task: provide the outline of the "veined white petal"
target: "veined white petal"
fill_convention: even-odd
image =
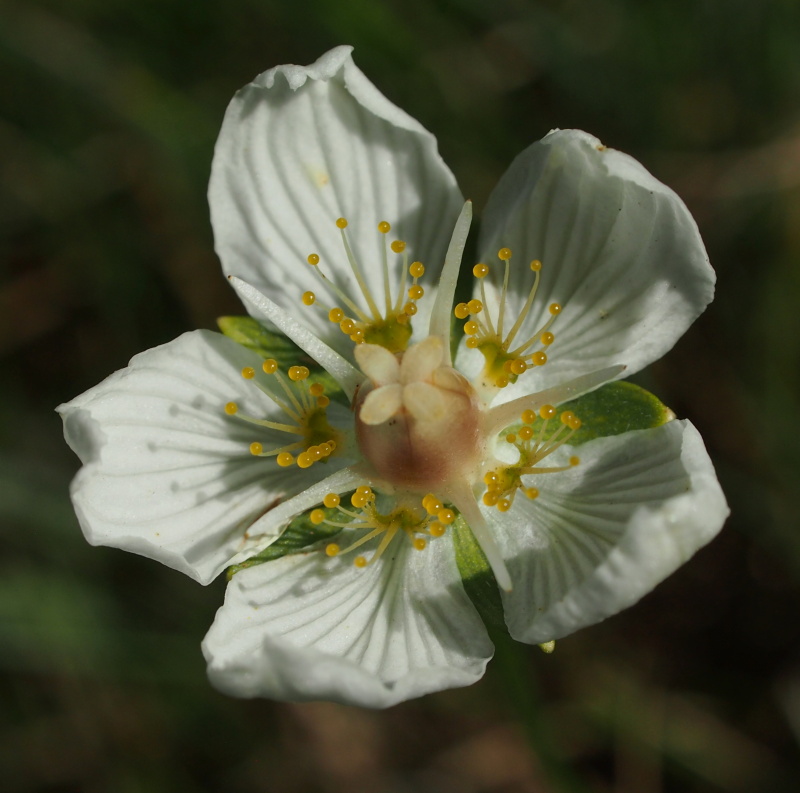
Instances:
[[[515,584],[512,592],[503,595],[507,622],[512,635],[523,642],[538,643],[556,639],[601,620],[635,603],[717,534],[729,512],[712,465],[698,432],[689,422],[676,420],[660,427],[592,441],[579,447],[580,465],[560,473],[528,477],[541,494],[532,502],[519,492],[510,511],[499,517],[497,512],[486,509]]]
[[[449,235],[463,201],[454,178],[438,154],[435,138],[416,121],[386,99],[352,62],[350,47],[336,47],[311,66],[280,66],[263,73],[236,94],[227,110],[215,151],[209,193],[216,248],[226,273],[235,275],[266,292],[285,309],[302,311],[302,320],[341,351],[349,347],[347,338],[327,321],[326,312],[300,304],[301,293],[310,289],[334,303],[306,259],[312,251],[320,255],[320,268],[351,297],[360,292],[349,266],[336,220],[343,215],[349,222],[346,232],[371,293],[382,300],[384,287],[381,262],[388,239],[377,231],[377,224],[385,219],[393,226],[389,238],[406,240],[408,255],[424,262],[435,284],[443,263]],[[425,329],[432,299],[420,300],[415,324]],[[402,257],[389,253],[389,265],[397,284]],[[430,296],[436,291],[425,284]]]
[[[450,541],[433,541],[423,552],[414,551],[408,542],[395,540],[393,559],[388,553],[373,565],[358,570],[347,557],[330,559],[322,551],[290,556],[241,571],[230,581],[225,600],[203,644],[212,683],[229,695],[300,701],[322,699],[380,709],[426,693],[472,683],[480,678],[493,651],[482,623],[462,587]]]
[[[527,339],[547,320],[549,303],[558,301],[564,308],[550,329],[556,340],[547,350],[548,364],[531,369],[503,394],[503,399],[548,387],[578,373],[616,363],[626,364],[630,375],[667,352],[712,299],[715,279],[695,223],[681,199],[629,156],[602,146],[595,137],[579,131],[554,131],[518,156],[492,194],[484,215],[479,251],[482,259],[500,272],[497,252],[502,246],[512,249],[510,292],[505,315],[511,319],[519,316],[533,280],[528,264],[534,258],[542,261],[541,281],[534,304],[516,338]],[[494,303],[498,291],[485,279],[489,302]]]
[[[279,468],[273,460],[251,456],[248,445],[254,440],[263,440],[265,431],[223,412],[227,402],[236,401],[242,413],[285,421],[285,415],[252,383],[239,374],[244,366],[259,366],[259,356],[218,334],[198,330],[134,357],[129,366],[57,410],[63,416],[66,440],[85,464],[72,482],[72,500],[89,543],[117,547],[155,559],[207,584],[247,545],[246,534],[254,521],[284,495],[298,492],[320,477],[320,465],[305,470]],[[285,433],[272,432],[276,447],[287,442]],[[332,458],[325,471],[343,463]],[[263,546],[275,538],[261,537]]]

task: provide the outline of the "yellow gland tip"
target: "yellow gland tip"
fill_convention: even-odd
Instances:
[[[245,367],[241,370],[241,374],[244,379],[253,379],[255,376],[255,369],[251,367]]]
[[[562,306],[558,303],[552,303],[549,307],[549,311],[551,315],[558,315],[562,310]]]
[[[273,374],[278,370],[278,365],[276,360],[270,358],[265,360],[262,365],[262,369],[265,373],[269,374]]]
[[[553,405],[547,404],[540,407],[539,414],[542,419],[547,420],[552,419],[556,413],[556,409]]]
[[[340,496],[335,493],[328,493],[323,499],[323,503],[325,507],[330,508],[334,508],[339,506],[340,502]]]
[[[468,304],[462,302],[456,305],[454,309],[454,314],[457,319],[465,319],[470,313],[469,309]]]
[[[408,290],[408,295],[410,299],[415,300],[420,299],[424,294],[424,287],[417,285],[412,285]]]
[[[474,276],[477,278],[482,278],[489,274],[489,267],[484,263],[479,263],[474,266],[472,271]]]
[[[391,226],[389,222],[385,221],[381,221],[377,227],[380,233],[387,234],[391,230]]]
[[[403,252],[406,247],[406,243],[401,240],[396,240],[391,243],[390,247],[393,252],[398,254]]]
[[[367,566],[367,559],[363,556],[359,556],[355,558],[353,563],[355,567],[359,568],[363,568]]]
[[[311,511],[309,518],[312,524],[317,525],[321,524],[325,519],[325,512],[321,509],[315,509]]]
[[[546,346],[552,344],[555,339],[554,333],[548,331],[542,334],[540,338],[541,343]]]
[[[250,444],[249,449],[250,453],[254,456],[258,456],[262,454],[263,450],[262,444],[258,442],[254,442]]]
[[[507,261],[511,258],[512,254],[511,250],[506,247],[502,247],[498,252],[498,258],[503,261]]]
[[[411,277],[418,278],[424,275],[425,268],[422,262],[416,261],[410,265],[409,270]]]
[[[483,309],[483,305],[481,301],[477,299],[471,299],[467,305],[468,311],[472,314],[476,314],[480,313]]]
[[[330,543],[325,547],[325,552],[328,557],[334,557],[338,555],[340,551],[340,546],[335,543]]]
[[[310,291],[305,291],[302,296],[302,301],[304,305],[309,306],[313,305],[316,299],[314,292]]]
[[[348,221],[343,217],[341,217],[336,220],[336,225],[339,229],[343,229],[347,227],[348,223]]]
[[[295,460],[294,456],[288,452],[283,452],[277,455],[276,460],[277,464],[282,467],[288,467],[294,464]]]
[[[307,256],[307,261],[310,265],[315,266],[319,264],[320,258],[318,254],[312,253]]]
[[[238,412],[238,407],[237,403],[233,402],[228,402],[225,406],[224,410],[226,414],[230,415],[234,415]]]
[[[532,271],[537,272],[541,270],[542,266],[542,261],[535,259],[530,262],[530,267]]]

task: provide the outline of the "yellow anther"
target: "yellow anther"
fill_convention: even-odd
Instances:
[[[454,309],[454,314],[457,319],[465,319],[470,313],[469,308],[467,303],[462,302],[456,305]]]
[[[313,253],[308,255],[307,260],[310,265],[315,266],[319,264],[320,259],[319,254]]]
[[[321,509],[315,509],[311,511],[309,518],[312,524],[318,525],[324,521],[326,516],[324,511]]]
[[[369,486],[364,485],[357,487],[355,492],[362,495],[370,497],[374,494],[372,490]]]
[[[506,375],[502,375],[496,379],[495,383],[497,387],[502,388],[506,387],[509,383],[509,379]]]
[[[257,456],[261,455],[263,451],[263,447],[261,443],[257,442],[254,442],[250,444],[249,450],[252,455]]]
[[[403,252],[406,247],[406,243],[401,240],[396,240],[391,243],[390,247],[393,252],[398,254]]]
[[[556,408],[550,404],[546,404],[541,407],[539,411],[539,414],[542,419],[547,420],[552,419],[556,414]]]
[[[424,294],[424,288],[419,285],[412,285],[408,290],[408,294],[409,298],[413,300],[417,300],[421,298]]]
[[[516,434],[514,433],[509,433],[505,436],[505,440],[509,443],[513,444],[516,440]]]
[[[532,363],[537,366],[541,366],[547,363],[547,354],[541,351],[538,351],[531,356]]]
[[[510,363],[510,369],[513,374],[519,375],[525,372],[527,368],[525,361],[521,359],[516,359]]]
[[[336,442],[332,439],[331,439],[326,442],[329,447],[330,447],[332,453],[336,448]]]
[[[251,367],[246,367],[241,370],[241,374],[244,379],[253,379],[255,376],[255,369]]]
[[[552,303],[549,307],[549,311],[551,315],[558,315],[562,310],[562,306],[557,303]]]
[[[349,336],[355,331],[356,327],[355,323],[351,318],[346,318],[339,323],[340,330],[344,333]]]
[[[561,423],[568,426],[572,420],[576,418],[575,414],[571,411],[565,411],[561,413],[560,418]]]
[[[336,225],[339,229],[343,229],[347,227],[348,223],[348,221],[343,217],[341,217],[336,220]]]
[[[276,460],[277,464],[282,467],[288,467],[294,464],[295,460],[294,456],[288,452],[283,452],[277,455]]]
[[[340,505],[340,496],[335,493],[328,493],[323,499],[323,503],[325,507],[330,508],[334,508]]]
[[[321,396],[324,392],[324,386],[320,383],[314,383],[309,386],[309,393],[313,396]]]
[[[313,305],[316,299],[314,292],[310,291],[305,291],[302,296],[302,301],[304,305],[309,306]]]
[[[317,446],[311,446],[305,451],[312,459],[315,462],[322,458],[324,454],[321,446],[315,445]]]
[[[328,557],[333,557],[337,556],[340,552],[340,546],[335,543],[330,543],[325,547],[325,552]]]
[[[359,556],[355,558],[353,563],[355,567],[359,568],[363,568],[367,566],[367,559],[363,556]]]
[[[470,314],[476,314],[480,313],[483,309],[483,305],[481,301],[477,299],[471,299],[467,305]]]
[[[471,337],[466,340],[466,346],[471,349],[477,348],[479,343],[477,338],[473,337]]]
[[[427,502],[424,506],[429,515],[437,515],[444,508],[442,503],[433,495]]]
[[[506,498],[502,498],[497,501],[496,506],[499,512],[507,512],[511,507],[511,501]]]
[[[427,544],[426,539],[419,537],[414,539],[412,544],[415,549],[420,551],[424,550]]]
[[[498,493],[491,491],[487,491],[483,496],[482,500],[485,506],[493,506],[497,505],[499,498]]]
[[[532,410],[528,409],[523,411],[521,415],[521,421],[526,424],[533,424],[536,420],[536,413]]]
[[[425,268],[422,262],[416,261],[410,265],[409,270],[410,275],[415,278],[418,278],[424,276]]]
[[[443,536],[446,532],[446,528],[441,522],[435,521],[429,525],[428,530],[431,536],[437,538]]]
[[[234,415],[238,412],[238,407],[237,403],[233,402],[228,402],[225,406],[224,410],[226,414],[230,415]]]
[[[539,259],[535,259],[530,262],[530,269],[535,272],[540,271],[542,267],[542,263]]]
[[[523,490],[526,497],[532,500],[537,498],[539,495],[539,490],[534,487],[528,487]]]
[[[568,425],[570,429],[574,431],[579,429],[582,425],[582,421],[576,416],[570,420]]]
[[[489,274],[489,267],[484,263],[479,263],[474,266],[472,271],[474,276],[477,278],[482,278]]]
[[[271,358],[265,360],[262,364],[262,370],[267,374],[273,374],[278,370],[278,365],[276,360]]]
[[[569,458],[569,462],[570,466],[577,466],[580,462],[580,458],[576,456],[573,456]]]
[[[331,454],[333,450],[331,447],[329,442],[324,442],[326,443],[320,444],[319,448],[321,451],[323,456],[326,457]]]
[[[555,338],[554,334],[548,331],[543,333],[540,338],[541,343],[546,346],[552,344]]]
[[[378,225],[378,229],[380,233],[387,234],[391,230],[391,226],[389,222],[385,221],[381,221]]]
[[[329,310],[328,317],[329,321],[337,324],[343,320],[345,316],[344,312],[341,308],[335,307]]]
[[[504,261],[508,261],[511,257],[512,253],[510,249],[505,247],[498,250],[498,258]]]
[[[302,452],[304,453],[299,454],[296,461],[299,468],[304,469],[309,467],[313,464],[314,460],[312,455],[307,452]]]
[[[327,407],[330,403],[330,399],[325,395],[321,395],[316,398],[316,402],[317,406],[322,408]]]
[[[428,503],[432,501],[437,501],[435,494],[429,493],[423,497],[421,501],[423,508],[427,511],[429,511],[428,507]]]
[[[293,366],[289,368],[288,373],[289,379],[293,381],[300,381],[304,380],[309,376],[310,372],[308,368],[304,366]]]
[[[445,525],[451,524],[455,519],[455,514],[452,510],[445,508],[446,509],[439,510],[437,514],[437,518],[439,522]]]
[[[417,307],[413,302],[409,302],[404,305],[403,311],[410,316],[416,315],[417,311]]]
[[[532,439],[533,435],[533,429],[529,426],[523,426],[518,432],[520,439],[524,441],[528,441]]]
[[[464,330],[465,334],[469,335],[473,335],[479,332],[479,325],[475,320],[471,320],[464,324]]]
[[[358,508],[363,508],[367,504],[369,499],[366,497],[355,492],[351,497],[351,503],[353,507]]]
[[[488,471],[484,476],[484,483],[490,486],[496,483],[499,479],[498,474],[494,471]]]

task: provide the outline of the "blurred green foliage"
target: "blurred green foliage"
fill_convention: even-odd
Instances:
[[[0,6],[0,412],[0,788],[11,791],[379,791],[612,790],[618,793],[788,791],[800,786],[800,516],[797,505],[800,461],[800,7],[794,0],[493,0],[310,0],[304,4],[272,0],[4,0]],[[223,580],[206,589],[147,560],[85,544],[68,501],[68,483],[78,464],[63,443],[53,407],[101,380],[137,352],[241,309],[219,273],[204,196],[216,132],[232,93],[259,72],[278,63],[308,63],[339,42],[355,44],[357,62],[383,92],[438,134],[441,152],[479,208],[515,153],[554,127],[579,127],[636,156],[684,197],[697,219],[720,279],[716,303],[675,349],[639,379],[669,406],[701,427],[734,511],[722,536],[633,610],[561,642],[552,656],[502,641],[486,680],[469,690],[443,693],[378,714],[325,704],[288,705],[228,700],[207,686],[199,644],[223,595]]]

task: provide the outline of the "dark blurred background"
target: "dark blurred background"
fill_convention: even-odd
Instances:
[[[7,0],[0,4],[0,384],[0,791],[61,791],[397,792],[788,793],[800,789],[800,527],[798,507],[800,456],[800,4],[792,0],[540,0],[309,0],[303,3],[274,0]],[[213,145],[227,103],[236,89],[273,64],[310,62],[337,43],[354,43],[356,61],[385,94],[437,134],[441,152],[478,209],[514,155],[553,127],[579,127],[632,154],[681,194],[697,218],[719,278],[716,302],[671,353],[644,375],[644,383],[703,432],[734,512],[721,536],[635,608],[559,643],[554,655],[503,643],[484,680],[468,690],[441,693],[379,713],[326,704],[296,705],[226,699],[208,686],[199,644],[223,596],[224,580],[205,588],[153,562],[84,543],[68,499],[68,484],[77,467],[52,409],[126,364],[132,354],[241,310],[221,276],[212,245],[205,194]]]

